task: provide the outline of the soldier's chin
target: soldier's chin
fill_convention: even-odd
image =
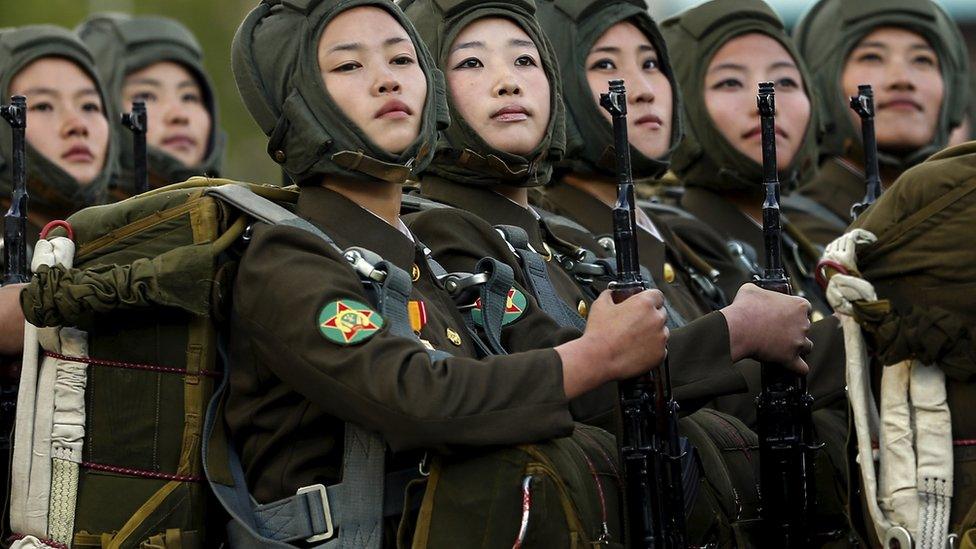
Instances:
[[[99,169],[95,169],[93,165],[91,168],[71,167],[65,168],[65,171],[82,186],[86,186],[92,183],[98,176],[101,170]]]

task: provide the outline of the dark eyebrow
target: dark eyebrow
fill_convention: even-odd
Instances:
[[[881,42],[875,41],[865,41],[867,42],[862,42],[857,45],[856,48],[861,48],[874,47],[884,49],[888,49],[887,45]]]
[[[25,90],[23,94],[29,98],[35,95],[50,95],[59,96],[60,94],[57,90],[53,88],[43,87],[36,87]]]
[[[458,44],[452,49],[450,53],[463,49],[481,48],[485,48],[485,43],[481,41],[471,41]]]
[[[520,39],[516,38],[509,41],[509,46],[530,47],[535,47],[535,43],[530,40]]]
[[[363,45],[360,43],[340,43],[330,48],[327,53],[330,53],[340,51],[352,51],[362,49]]]
[[[612,46],[605,46],[601,47],[598,47],[591,50],[591,53],[618,53],[621,51],[620,48]]]
[[[99,95],[98,91],[94,88],[87,88],[77,91],[74,95],[75,98],[78,98],[90,95],[98,96]]]
[[[926,43],[916,43],[910,47],[910,49],[915,50],[923,50],[930,51],[934,52],[935,51],[933,47]]]
[[[196,87],[198,86],[197,82],[192,79],[188,79],[183,81],[178,84],[177,89],[179,89],[191,87]]]
[[[720,70],[729,69],[744,72],[746,71],[746,67],[742,65],[728,62],[729,63],[723,63],[712,68],[708,72],[715,72]]]
[[[129,80],[126,84],[129,85],[147,85],[157,87],[161,87],[162,83],[157,79],[145,77],[141,77],[143,78],[138,78]]]
[[[770,69],[790,68],[793,69],[797,68],[796,64],[791,61],[779,61],[770,65],[769,68]]]

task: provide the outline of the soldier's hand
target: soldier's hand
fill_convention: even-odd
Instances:
[[[609,381],[634,378],[659,366],[664,360],[669,333],[666,323],[663,294],[657,290],[647,290],[633,296],[619,304],[614,304],[609,292],[605,292],[593,303],[588,316],[586,330],[582,337],[555,348],[563,360],[564,386],[568,397],[572,398],[595,388]]]
[[[811,325],[809,318],[811,307],[808,301],[800,297],[786,295],[764,290],[752,284],[746,284],[740,288],[732,304],[721,310],[728,323],[732,359],[752,358],[763,362],[778,363],[798,373],[807,373],[809,369],[803,357],[812,350],[813,344],[807,336]]]

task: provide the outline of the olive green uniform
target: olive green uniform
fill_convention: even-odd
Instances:
[[[863,148],[860,125],[854,122],[848,99],[841,88],[841,76],[848,57],[855,46],[866,36],[879,27],[901,27],[917,33],[927,40],[938,56],[945,90],[935,132],[930,142],[923,147],[905,152],[879,150],[879,162],[883,169],[899,174],[946,146],[950,132],[963,121],[969,93],[969,63],[966,45],[955,22],[937,3],[929,0],[869,0],[854,2],[843,0],[820,0],[809,9],[793,31],[797,50],[811,70],[812,85],[820,104],[815,106],[822,117],[823,134],[821,147],[822,169],[817,176],[802,184],[797,193],[824,206],[845,221],[849,220],[851,207],[863,199],[865,192],[863,174],[858,183],[851,173],[850,164],[863,165]],[[834,220],[809,208],[787,209],[794,221],[818,243],[824,245],[842,234]]]
[[[203,104],[210,116],[211,126],[206,152],[198,166],[186,166],[178,159],[156,147],[148,147],[148,168],[150,189],[183,181],[194,175],[218,176],[226,144],[226,137],[219,127],[216,93],[204,66],[202,48],[190,30],[174,19],[158,16],[133,16],[117,13],[106,13],[90,16],[74,30],[91,50],[110,99],[107,110],[114,128],[118,128],[119,140],[121,145],[119,166],[108,187],[113,200],[125,199],[135,193],[133,143],[132,133],[119,125],[119,113],[131,110],[131,105],[123,104],[122,93],[126,76],[156,63],[167,61],[179,64],[193,76],[202,93]],[[150,102],[147,109],[155,108]]]
[[[825,160],[820,166],[816,176],[789,196],[784,198],[781,207],[783,212],[793,224],[815,244],[824,247],[843,233],[851,221],[851,206],[863,201],[866,191],[865,176],[862,169],[839,157],[833,157]]]

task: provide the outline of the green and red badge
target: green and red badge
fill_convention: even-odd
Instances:
[[[380,330],[384,324],[383,318],[368,306],[356,301],[348,300],[337,300],[326,305],[318,315],[318,325],[321,332],[326,339],[341,345],[354,345],[368,340]]]
[[[525,311],[527,304],[526,299],[523,293],[513,287],[509,290],[506,301],[506,306],[502,322],[502,325],[507,325],[519,319]],[[483,326],[482,303],[480,297],[475,303],[471,313],[473,321],[479,326]]]

